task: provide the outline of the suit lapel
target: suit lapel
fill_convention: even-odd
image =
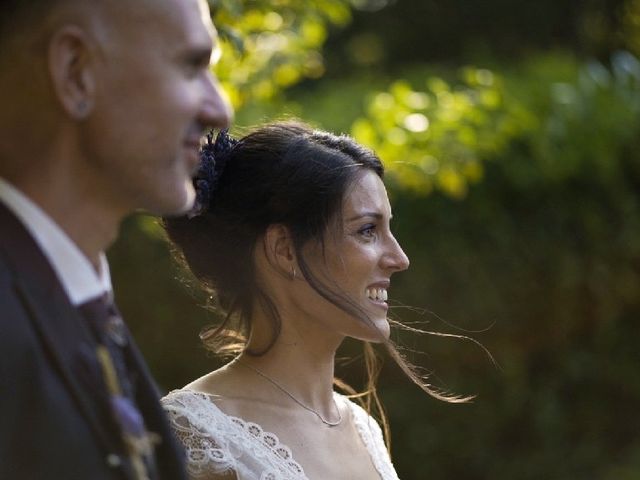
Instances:
[[[82,375],[78,375],[78,362],[82,363],[83,359],[89,361],[95,349],[95,342],[77,309],[70,303],[65,292],[48,261],[34,240],[21,223],[5,206],[0,203],[0,249],[5,251],[8,263],[13,271],[13,276],[17,291],[51,361],[66,385],[80,412],[85,418],[107,453],[116,449],[113,439],[108,433],[107,428],[100,419],[100,412],[95,401],[95,394],[90,383],[82,382]],[[91,375],[92,366],[88,364],[87,372]]]

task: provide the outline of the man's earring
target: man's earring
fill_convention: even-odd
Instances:
[[[80,100],[76,106],[76,112],[78,116],[78,117],[83,118],[87,115],[88,104],[86,100]]]

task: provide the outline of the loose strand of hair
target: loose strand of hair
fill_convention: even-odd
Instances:
[[[490,351],[479,341],[469,336],[465,335],[425,330],[391,319],[389,319],[390,324],[399,329],[418,335],[428,335],[467,341],[472,343],[479,347],[497,369],[502,370],[500,365]]]
[[[411,363],[401,354],[396,346],[390,339],[384,342],[385,349],[394,362],[398,365],[404,374],[417,386],[426,393],[436,399],[450,403],[468,403],[474,399],[475,395],[462,396],[449,393],[444,390],[434,386],[427,382],[428,375],[421,374],[416,366]]]
[[[374,410],[372,407],[372,401],[375,408],[376,415],[381,422],[386,448],[391,456],[391,441],[390,426],[387,415],[382,402],[379,396],[377,386],[377,381],[382,368],[382,360],[370,342],[364,342],[363,347],[364,351],[365,365],[367,376],[367,381],[366,388],[367,394],[366,398],[367,406],[366,410],[370,415]]]

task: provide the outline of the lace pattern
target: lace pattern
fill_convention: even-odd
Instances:
[[[363,408],[356,404],[349,401],[355,425],[358,432],[363,441],[367,450],[370,454],[372,461],[382,480],[399,480],[388,453],[380,426]]]
[[[204,479],[213,474],[222,474],[234,472],[238,480],[308,480],[302,467],[294,460],[290,449],[279,441],[277,435],[265,431],[257,424],[224,414],[206,394],[187,390],[175,390],[162,399],[162,403],[169,416],[173,429],[185,447],[189,474],[194,478]],[[382,480],[399,480],[385,448],[380,426],[363,409],[344,397],[336,394],[338,401],[344,401],[350,407],[356,428],[363,441]]]

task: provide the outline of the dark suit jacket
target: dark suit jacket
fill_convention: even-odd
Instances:
[[[31,480],[92,480],[133,478],[120,435],[106,406],[107,394],[95,354],[96,343],[79,311],[71,305],[50,264],[24,226],[0,202],[0,479]],[[144,417],[147,429],[160,435],[161,443],[156,449],[156,463],[159,479],[185,479],[183,454],[174,439],[159,403],[157,390],[140,354],[131,340],[129,355],[136,379],[136,401]]]

